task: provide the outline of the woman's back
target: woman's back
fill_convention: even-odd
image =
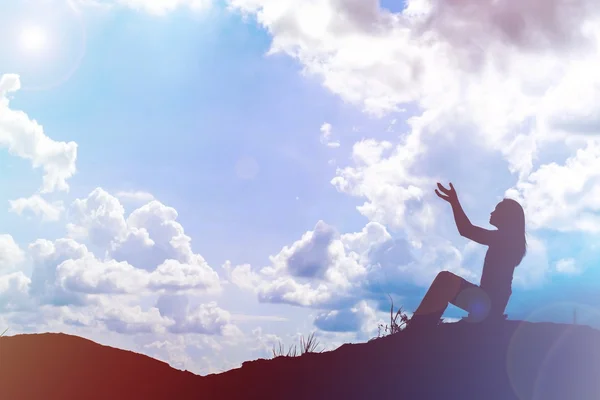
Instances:
[[[500,231],[495,231],[484,260],[484,264],[480,284],[481,288],[485,290],[489,293],[506,294],[510,295],[514,271],[520,262],[521,258],[518,247],[514,243],[514,238],[507,237],[501,234]]]

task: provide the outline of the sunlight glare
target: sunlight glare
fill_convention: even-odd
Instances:
[[[27,26],[21,31],[20,40],[21,47],[28,52],[37,52],[41,50],[46,46],[47,42],[47,34],[41,27],[37,26]]]

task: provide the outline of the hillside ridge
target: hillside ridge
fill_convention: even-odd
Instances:
[[[0,338],[0,394],[8,399],[69,399],[73,398],[150,399],[332,399],[516,399],[600,399],[600,383],[596,376],[600,368],[600,331],[587,326],[541,322],[536,323],[509,320],[493,326],[467,323],[448,323],[426,332],[406,331],[367,342],[345,344],[333,351],[306,354],[299,357],[283,357],[245,361],[240,368],[217,374],[202,376],[172,368],[166,363],[138,353],[99,344],[84,338],[60,333],[26,334]]]

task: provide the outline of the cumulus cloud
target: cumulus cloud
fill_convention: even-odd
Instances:
[[[86,253],[82,258],[65,260],[56,266],[57,277],[56,284],[65,290],[75,293],[98,294],[114,294],[139,293],[147,284],[148,279],[145,271],[136,268],[124,262],[118,262],[114,260],[100,261],[92,253]]]
[[[183,227],[177,220],[177,210],[154,200],[136,209],[126,217],[124,208],[118,199],[102,189],[98,188],[90,193],[87,198],[75,200],[69,210],[70,221],[68,228],[71,237],[86,241],[105,251],[107,258],[125,262],[135,267],[151,272],[150,287],[157,289],[219,290],[219,275],[209,266],[201,255],[193,252],[190,237],[186,235]]]
[[[221,293],[220,277],[200,255],[192,252],[191,241],[177,221],[177,211],[154,200],[125,216],[124,210],[117,198],[99,188],[85,198],[75,200],[69,209],[67,226],[70,237],[54,240],[38,239],[29,245],[28,252],[32,268],[31,276],[27,277],[20,271],[6,275],[1,273],[17,267],[24,261],[24,253],[9,235],[0,236],[0,303],[0,310],[26,310],[15,323],[22,326],[35,326],[45,318],[41,310],[71,308],[79,311],[66,315],[50,315],[54,322],[81,329],[93,327],[98,320],[109,330],[124,334],[189,333],[201,333],[239,337],[240,331],[232,322],[229,314],[212,303],[188,308],[182,319],[175,319],[161,314],[158,308],[145,308],[146,300],[163,295],[184,295],[196,301],[196,295],[213,295]]]
[[[318,328],[324,331],[335,332],[348,332],[371,331],[376,328],[376,322],[377,318],[376,311],[370,307],[366,301],[360,301],[355,307],[339,310],[333,310],[320,313],[314,320],[314,325]]]
[[[600,142],[593,140],[587,140],[587,145],[583,148],[579,149],[562,163],[552,162],[542,165],[526,178],[521,180],[506,193],[518,199],[523,203],[529,223],[532,228],[548,228],[560,231],[583,231],[593,233],[600,232],[600,201]]]
[[[109,330],[119,333],[126,334],[151,333],[163,333],[168,322],[166,319],[161,316],[157,308],[151,308],[145,311],[138,305],[134,306],[118,305],[119,306],[108,307],[104,310],[100,318]]]
[[[65,305],[84,305],[91,302],[89,295],[98,294],[125,294],[138,293],[148,285],[149,278],[147,272],[136,268],[124,262],[118,262],[114,260],[100,260],[84,245],[70,239],[59,239],[53,242],[43,239],[39,239],[29,245],[29,253],[33,261],[33,269],[31,278],[30,295],[42,304]]]
[[[347,309],[365,299],[382,300],[389,293],[402,294],[406,285],[424,286],[429,284],[438,271],[449,270],[475,280],[479,273],[463,266],[461,253],[447,241],[430,237],[425,245],[410,243],[404,238],[392,236],[383,225],[371,221],[359,232],[340,234],[332,227],[320,220],[314,230],[306,232],[301,239],[284,248],[276,255],[270,257],[271,265],[256,270],[246,264],[232,268],[229,264],[225,269],[228,279],[240,287],[254,291],[261,302],[282,303],[314,308],[342,310]]]
[[[399,146],[392,152],[393,145],[386,141],[379,142],[372,139],[367,139],[356,143],[353,147],[352,156],[356,165],[338,169],[336,177],[331,182],[339,192],[368,199],[365,203],[358,207],[358,211],[371,220],[395,227],[405,227],[407,206],[412,201],[418,201],[423,198],[426,185],[431,184],[433,180],[412,173],[411,167],[418,156],[422,151],[415,140]]]
[[[175,322],[167,327],[171,333],[192,333],[214,335],[218,334],[222,335],[237,336],[241,333],[237,327],[231,323],[231,314],[217,306],[216,302],[211,302],[194,306],[190,306],[188,296],[174,295],[162,295],[158,300],[157,307],[161,315],[170,318]]]
[[[176,221],[178,214],[174,208],[166,206],[155,200],[137,209],[131,213],[127,219],[127,226],[137,233],[145,230],[154,244],[151,247],[152,251],[163,254],[164,259],[174,259],[184,263],[205,263],[204,259],[198,254],[194,254],[191,248],[191,238],[185,234],[184,230],[181,224]],[[131,257],[134,251],[127,246],[131,243],[124,241],[113,248],[113,253],[118,253],[125,257]],[[132,238],[131,234],[128,238]]]
[[[174,209],[153,201],[135,210],[126,219],[122,205],[117,198],[99,188],[90,193],[87,198],[75,200],[69,210],[68,231],[71,237],[54,240],[38,239],[29,245],[28,252],[32,265],[31,277],[17,274],[3,275],[3,295],[17,298],[17,293],[25,290],[30,300],[40,305],[63,306],[98,306],[106,296],[120,296],[131,300],[136,296],[150,296],[168,293],[201,294],[218,294],[221,289],[219,276],[200,255],[191,250],[191,239],[184,233],[183,228],[176,220],[177,214]],[[26,256],[10,235],[0,235],[0,270],[17,269]],[[110,318],[115,329],[128,330],[128,326],[113,321],[128,321],[122,318]]]
[[[10,108],[9,94],[18,91],[21,87],[19,76],[14,74],[5,74],[0,77],[0,147],[4,147],[12,154],[31,161],[33,168],[41,168],[44,172],[43,178],[42,193],[52,192],[56,190],[66,191],[70,188],[66,181],[76,173],[77,144],[73,142],[57,142],[46,136],[43,127],[34,120],[30,119],[24,112]]]
[[[67,225],[68,231],[70,236],[75,239],[89,239],[91,243],[102,248],[108,248],[115,239],[120,240],[124,239],[127,233],[127,225],[124,216],[124,209],[119,200],[100,188],[96,188],[89,194],[87,198],[75,200],[69,210],[69,218],[72,222]]]
[[[19,311],[25,310],[29,307],[28,291],[31,281],[23,272],[20,271],[5,275],[0,275],[0,313],[4,312]]]
[[[81,305],[90,303],[92,300],[89,295],[103,294],[141,295],[155,292],[160,293],[176,293],[180,292],[203,293],[216,293],[220,290],[218,275],[207,266],[181,264],[174,260],[167,260],[152,272],[137,268],[126,262],[112,259],[100,260],[84,246],[70,239],[60,239],[54,242],[40,239],[30,245],[30,253],[34,261],[30,294],[44,303],[59,305],[66,304]]]
[[[170,292],[185,291],[198,291],[204,293],[210,293],[214,294],[220,291],[220,283],[218,274],[205,263],[195,264],[184,264],[176,260],[165,260],[165,262],[158,266],[156,270],[152,271],[150,275],[148,287],[153,290],[162,290]]]
[[[382,8],[378,1],[328,0],[316,3],[293,0],[278,2],[267,0],[229,0],[230,7],[241,12],[255,15],[257,19],[273,36],[270,53],[282,52],[295,58],[311,73],[321,77],[325,86],[345,99],[362,105],[370,112],[384,112],[398,109],[398,104],[412,102],[435,101],[444,102],[458,95],[467,77],[474,83],[491,62],[504,76],[516,72],[532,81],[546,78],[521,68],[524,63],[534,63],[534,58],[522,57],[533,53],[537,55],[570,52],[593,45],[590,30],[599,7],[591,0],[556,0],[550,1],[532,0],[516,4],[509,2],[474,1],[409,0],[402,12],[392,13]],[[509,61],[515,61],[516,71],[509,71]]]
[[[20,247],[14,240],[13,236],[6,234],[0,234],[0,272],[7,270],[15,269],[21,263],[24,261],[25,255],[23,251]]]
[[[29,212],[38,217],[41,217],[43,221],[57,221],[59,220],[64,209],[62,201],[49,202],[38,195],[34,195],[28,198],[21,198],[9,201],[10,205],[10,211],[14,212],[19,215]]]
[[[70,260],[79,260],[89,254],[88,249],[83,245],[69,239],[60,239],[53,242],[48,240],[39,239],[29,245],[29,253],[33,262],[33,267],[29,291],[31,296],[37,299],[44,304],[52,304],[59,305],[74,304],[81,305],[85,303],[85,297],[83,294],[70,292],[60,285],[58,281],[59,276],[57,267],[64,262]]]
[[[251,290],[255,288],[259,285],[261,281],[261,277],[253,270],[250,264],[246,264],[238,265],[234,267],[229,260],[224,263],[222,267],[231,282],[235,285],[243,289]]]
[[[329,247],[336,235],[334,228],[319,220],[314,230],[306,233],[300,240],[296,242],[290,247],[286,247],[276,256],[271,258],[276,270],[279,269],[286,269],[292,276],[310,278],[318,277],[323,278],[331,263],[331,255],[329,251]]]

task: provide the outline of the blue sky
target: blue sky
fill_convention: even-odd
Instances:
[[[79,146],[78,174],[72,180],[72,195],[82,196],[98,186],[113,190],[145,190],[175,207],[190,226],[192,237],[205,244],[204,252],[215,264],[224,261],[222,243],[239,243],[240,262],[263,262],[265,252],[272,252],[310,228],[322,217],[344,230],[358,228],[363,221],[352,209],[359,202],[338,194],[328,182],[335,169],[326,164],[333,154],[318,141],[318,128],[327,119],[344,131],[363,124],[384,125],[379,121],[372,121],[324,90],[316,80],[299,76],[300,67],[290,59],[281,56],[265,57],[270,41],[264,31],[251,23],[243,23],[238,16],[217,9],[198,19],[179,11],[165,19],[125,10],[109,15],[91,17],[84,58],[68,81],[51,90],[23,92],[14,101],[15,108],[26,109],[57,140],[76,141]],[[259,175],[250,182],[235,177],[236,162],[250,157],[258,163]],[[38,77],[35,72],[22,77],[24,88]],[[25,170],[31,176],[30,191],[35,189],[39,177]],[[285,222],[276,225],[271,220]]]
[[[6,94],[8,107],[0,108],[0,184],[5,210],[0,212],[5,256],[0,264],[0,327],[7,324],[12,333],[59,330],[145,353],[199,373],[228,369],[252,357],[267,356],[277,339],[289,344],[315,329],[327,348],[375,336],[378,322],[386,322],[387,290],[411,312],[438,271],[446,268],[477,282],[485,249],[470,245],[457,234],[450,209],[432,194],[436,180],[452,181],[472,222],[485,226],[496,202],[506,195],[520,200],[527,213],[531,249],[517,273],[507,313],[513,318],[567,322],[576,306],[583,320],[597,326],[598,291],[596,209],[596,136],[577,132],[578,122],[597,128],[594,91],[579,92],[577,77],[600,79],[591,66],[600,53],[592,40],[592,52],[563,54],[564,48],[547,46],[543,35],[559,34],[577,50],[576,28],[540,24],[535,2],[530,2],[523,37],[503,36],[512,14],[493,6],[464,7],[422,0],[407,2],[324,2],[312,7],[289,0],[278,5],[261,0],[205,1],[199,10],[187,6],[156,8],[177,2],[127,1],[51,0],[36,2],[1,2],[0,76],[18,78],[21,87]],[[31,158],[64,178],[65,185],[45,188],[42,168],[32,168]],[[49,141],[27,142],[32,120],[37,121]],[[427,15],[435,15],[428,27],[433,42],[417,41]],[[482,35],[475,21],[491,18],[497,26]],[[11,123],[18,110],[30,121],[22,127]],[[68,161],[68,142],[76,143],[76,160]],[[529,73],[533,64],[545,67],[539,75]],[[450,306],[448,318],[465,315]],[[62,308],[56,306],[65,299],[79,299]],[[569,67],[559,68],[564,57],[572,57]],[[464,19],[464,30],[457,30],[456,19]],[[462,39],[466,36],[480,38],[476,44]],[[145,231],[154,244],[142,243]],[[297,268],[314,268],[314,276]]]

